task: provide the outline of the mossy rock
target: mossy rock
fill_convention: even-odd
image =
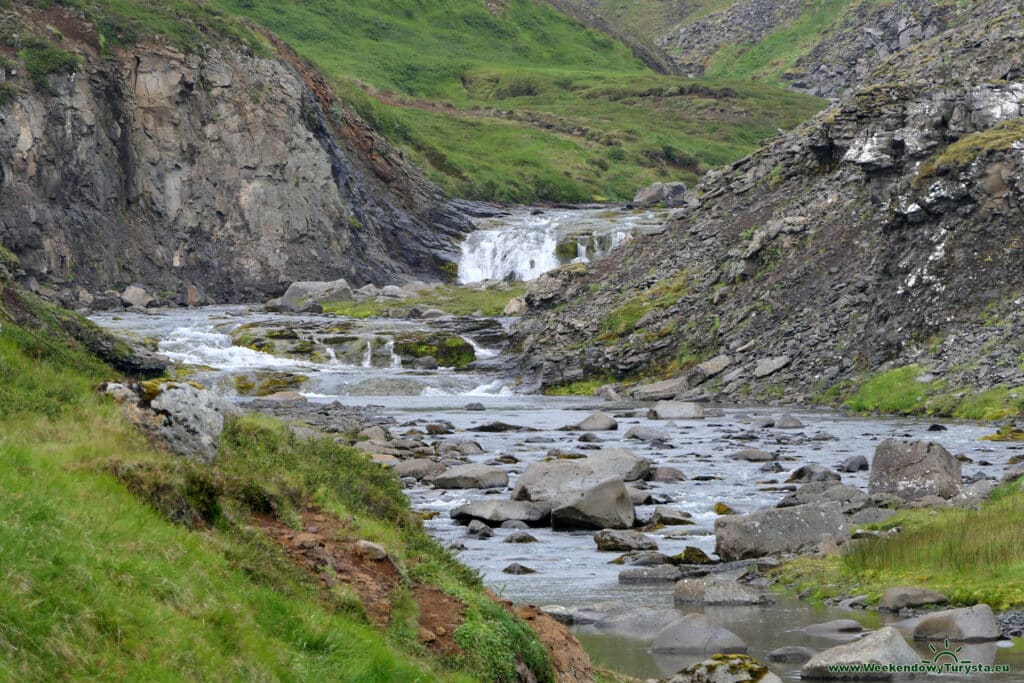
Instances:
[[[698,548],[693,546],[686,546],[683,552],[677,556],[678,560],[681,564],[692,564],[696,565],[711,564],[714,562],[708,555]]]
[[[404,358],[414,359],[429,356],[435,358],[440,366],[462,368],[477,359],[472,345],[460,336],[425,332],[399,336],[395,338],[394,352]]]
[[[728,505],[722,502],[716,502],[713,507],[713,511],[718,515],[728,515],[735,514],[734,510]]]
[[[262,397],[283,391],[292,391],[296,390],[309,381],[309,377],[301,374],[279,371],[277,372],[258,372],[236,376],[233,381],[238,395]]]
[[[578,242],[574,237],[556,244],[556,255],[560,262],[568,262],[578,257],[579,253]]]

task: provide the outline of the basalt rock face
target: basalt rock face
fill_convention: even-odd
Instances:
[[[778,387],[790,388],[789,399],[813,395],[862,371],[914,363],[955,386],[1019,385],[1024,377],[1010,340],[1024,330],[1019,304],[1024,290],[1024,255],[1019,228],[1024,219],[1024,67],[1017,55],[1024,40],[1024,21],[1017,7],[992,1],[974,3],[956,27],[891,57],[870,75],[868,84],[796,130],[779,136],[753,155],[722,171],[708,173],[694,192],[701,206],[683,210],[661,234],[637,238],[588,267],[573,265],[532,282],[525,297],[529,310],[513,330],[512,342],[523,354],[523,363],[543,385],[614,374],[623,377],[725,354],[732,360],[724,372],[678,392],[717,392],[733,398],[778,396]]]
[[[457,240],[472,226],[402,156],[336,100],[320,78],[288,54],[270,60],[222,45],[199,58],[154,43],[103,59],[88,42],[69,46],[86,56],[84,64],[73,76],[50,76],[51,95],[38,92],[26,80],[17,99],[0,108],[0,243],[18,255],[27,276],[52,286],[84,286],[95,291],[141,282],[170,299],[195,283],[213,300],[260,300],[282,293],[290,281],[346,279],[354,285],[441,278],[443,262],[457,258]]]

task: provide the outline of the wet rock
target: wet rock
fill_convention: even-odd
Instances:
[[[613,564],[637,566],[654,566],[670,563],[668,556],[656,551],[646,550],[628,552],[620,556],[609,562],[609,564]]]
[[[652,504],[654,501],[653,497],[649,491],[627,486],[626,489],[631,503],[635,506]]]
[[[640,532],[611,529],[603,529],[593,537],[599,551],[616,551],[620,552],[646,550],[658,550],[658,545],[653,539]]]
[[[538,573],[533,569],[518,563],[513,563],[502,569],[503,573],[514,575],[524,575]]]
[[[661,441],[666,442],[670,439],[670,435],[666,431],[650,427],[640,426],[634,426],[627,431],[624,438],[647,442],[656,441]]]
[[[732,507],[727,504],[723,502],[716,502],[713,506],[713,511],[718,515],[729,515],[736,514]]]
[[[841,475],[823,466],[815,464],[807,464],[793,471],[787,480],[788,483],[809,482],[816,482],[832,480],[837,481],[841,480]]]
[[[589,465],[582,461],[570,460],[555,460],[557,461],[531,463],[520,476],[511,495],[513,500],[524,501],[560,503],[580,494],[582,490],[599,482],[600,478]]]
[[[802,663],[811,659],[817,652],[810,648],[802,646],[786,646],[770,651],[766,657],[769,662]]]
[[[483,403],[477,402],[472,402],[465,405],[464,409],[468,411],[482,411],[487,410]]]
[[[527,532],[516,532],[506,537],[504,543],[517,544],[535,543],[539,540]]]
[[[764,462],[774,460],[775,456],[771,453],[760,449],[752,448],[746,448],[735,452],[730,455],[730,459],[752,462]]]
[[[814,481],[803,484],[795,491],[786,495],[776,506],[780,508],[789,507],[811,503],[820,503],[834,501],[842,504],[844,514],[850,514],[860,510],[868,505],[870,501],[869,496],[859,489],[855,487],[842,484],[834,480],[827,480],[823,481]]]
[[[662,524],[667,526],[676,525],[693,525],[692,515],[688,512],[677,509],[669,506],[660,505],[655,507],[652,519],[652,523],[657,524]]]
[[[934,442],[917,441],[903,442],[890,438],[877,447],[872,463],[869,480],[869,494],[874,495],[889,495],[896,496],[906,503],[933,495],[943,499],[952,499],[960,493],[962,476],[960,463],[942,446]]]
[[[450,314],[441,309],[431,307],[433,308],[428,308],[421,313],[420,317],[424,319],[433,319],[446,317]]]
[[[836,668],[843,665],[910,665],[920,663],[921,658],[904,640],[898,631],[891,627],[884,627],[856,641],[829,649],[815,655],[800,669],[801,678],[834,679],[849,678],[849,673],[837,671]],[[888,679],[893,677],[891,673],[882,672],[874,678]]]
[[[670,564],[639,567],[624,570],[618,574],[618,582],[622,584],[647,584],[668,583],[678,581],[682,575],[681,571],[676,567]]]
[[[470,428],[470,431],[485,433],[529,432],[535,430],[531,428],[507,423],[499,421],[495,421]]]
[[[810,635],[835,640],[847,640],[855,638],[864,631],[864,627],[857,621],[850,619],[840,619],[811,625],[804,628],[803,630]]]
[[[432,356],[423,356],[413,360],[412,367],[417,370],[434,370],[438,369],[438,361]]]
[[[869,463],[866,457],[861,455],[857,455],[846,459],[839,468],[844,472],[852,473],[867,470],[869,469]]]
[[[778,417],[775,422],[775,428],[780,429],[799,429],[804,427],[804,424],[798,419],[787,413],[785,413]]]
[[[997,640],[1002,636],[991,608],[986,604],[969,607],[930,613],[922,616],[914,629],[913,636],[915,640],[936,641],[948,640],[959,642],[981,642]]]
[[[686,546],[683,551],[673,559],[673,564],[694,565],[699,565],[714,564],[714,561],[702,550],[694,546]]]
[[[505,471],[496,467],[484,465],[469,464],[450,468],[434,477],[433,482],[435,487],[444,489],[493,488],[505,488],[508,484],[508,476]]]
[[[782,683],[781,679],[754,658],[744,655],[734,654],[716,656],[712,658],[692,665],[663,682],[665,683]]]
[[[879,609],[898,611],[907,607],[918,607],[931,604],[940,605],[948,603],[948,598],[943,594],[933,591],[913,587],[899,586],[886,589],[879,605]]]
[[[467,530],[468,535],[474,536],[478,538],[489,538],[494,535],[491,527],[484,523],[478,520],[474,520],[469,523]]]
[[[819,543],[824,534],[831,534],[834,539],[841,542],[849,539],[849,531],[839,502],[828,502],[765,510],[744,515],[730,515],[718,517],[715,521],[716,543],[716,553],[724,560],[738,560],[785,552],[794,552]]]
[[[553,509],[551,517],[553,529],[627,529],[633,526],[635,518],[633,505],[630,501],[623,480],[618,478],[611,478],[586,489],[577,500]]]
[[[417,380],[399,377],[378,377],[364,380],[352,386],[349,390],[350,396],[420,396],[427,385]]]
[[[452,518],[461,522],[467,522],[471,520],[479,520],[492,525],[502,525],[506,522],[517,521],[536,526],[545,525],[549,521],[550,513],[550,505],[518,501],[484,500],[477,500],[461,506],[455,509],[450,513]]]
[[[734,581],[712,577],[686,578],[677,582],[674,592],[674,601],[676,605],[761,605],[770,604],[770,599],[760,592],[746,585]]]
[[[530,528],[528,524],[524,522],[517,520],[508,520],[500,523],[500,528],[505,529],[513,529],[517,530],[526,529]]]
[[[255,398],[249,405],[255,409],[276,409],[297,408],[308,404],[308,399],[300,393],[293,391],[280,391],[261,397]]]
[[[660,401],[648,411],[648,419],[704,419],[704,408],[699,404],[691,402],[669,401]]]
[[[667,482],[684,481],[687,479],[684,473],[677,468],[666,466],[658,466],[653,469],[652,480],[658,482]]]
[[[600,413],[596,413],[591,415],[576,425],[576,429],[583,431],[610,431],[618,429],[618,422],[606,414]]]
[[[699,654],[708,655],[724,653],[745,653],[748,646],[735,634],[729,630],[713,625],[703,614],[690,614],[669,625],[656,636],[651,647],[651,652],[670,654]]]

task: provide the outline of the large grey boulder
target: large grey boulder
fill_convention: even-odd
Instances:
[[[833,501],[841,503],[844,514],[850,514],[866,507],[870,502],[870,497],[858,488],[842,484],[835,480],[811,481],[802,485],[797,490],[786,495],[776,506],[780,508],[789,507],[811,503],[821,503]]]
[[[550,505],[518,501],[486,500],[479,500],[461,506],[452,511],[449,515],[455,520],[468,523],[473,520],[480,520],[492,526],[497,526],[508,521],[520,521],[532,526],[546,525],[550,518]]]
[[[630,428],[624,435],[624,439],[632,439],[645,442],[656,441],[661,441],[666,442],[671,438],[669,433],[663,430],[651,427],[638,425]]]
[[[627,449],[621,448],[605,448],[592,453],[585,459],[585,463],[593,470],[595,474],[602,478],[617,476],[628,482],[641,480],[646,478],[650,471],[650,462],[637,456]]]
[[[410,378],[400,377],[378,377],[364,380],[352,386],[349,390],[350,396],[419,396],[428,387],[424,383]]]
[[[655,638],[650,650],[655,653],[712,655],[726,653],[746,653],[747,645],[734,633],[711,623],[704,615],[695,613],[687,615],[663,629]]]
[[[420,480],[439,474],[445,470],[446,466],[438,462],[427,459],[413,459],[400,462],[394,466],[394,471],[399,478],[410,477]]]
[[[618,424],[616,420],[605,414],[601,413],[596,413],[586,418],[576,425],[576,429],[583,431],[608,431],[617,430]]]
[[[885,627],[856,641],[829,649],[815,655],[801,668],[800,677],[807,679],[889,679],[893,677],[892,673],[886,671],[872,672],[862,670],[857,672],[839,671],[838,667],[851,665],[863,667],[876,665],[883,666],[892,664],[907,666],[921,662],[921,657],[906,642],[895,628]]]
[[[453,467],[435,476],[433,482],[435,487],[444,489],[495,488],[505,488],[508,483],[508,474],[503,470],[493,466],[474,464],[470,464]]]
[[[143,308],[154,302],[154,298],[142,285],[135,284],[127,286],[120,296],[120,300],[124,306]]]
[[[574,497],[578,497],[584,489],[599,483],[601,479],[585,461],[577,460],[555,460],[557,461],[531,463],[523,472],[518,479],[511,495],[512,500],[539,502],[550,502],[554,504],[561,504]]]
[[[944,499],[955,498],[960,492],[962,479],[960,462],[938,443],[921,441],[900,441],[889,438],[876,448],[869,475],[869,494],[874,495],[886,495],[895,496],[908,503],[928,496],[937,496]]]
[[[105,383],[100,389],[119,402],[129,422],[162,441],[173,452],[206,463],[212,463],[216,458],[219,438],[224,427],[224,418],[235,411],[230,404],[211,391],[187,383],[155,381],[129,384]]]
[[[648,411],[648,418],[653,419],[703,419],[705,414],[704,408],[700,404],[692,402],[670,401],[660,401]]]
[[[714,657],[692,665],[669,678],[663,683],[782,683],[782,680],[754,658],[740,654],[729,654]]]
[[[842,514],[842,506],[836,502],[828,502],[765,510],[744,515],[724,515],[715,519],[716,553],[725,561],[755,558],[777,553],[794,552],[819,543],[824,535],[829,534],[837,541],[849,540],[849,533],[846,522]]]
[[[552,510],[551,517],[552,526],[556,529],[627,529],[633,526],[635,519],[634,508],[622,479],[618,478],[610,478],[588,488],[576,499]]]
[[[734,460],[741,460],[751,462],[765,462],[775,460],[776,456],[769,452],[755,448],[743,448],[731,454],[730,458]]]
[[[677,377],[635,387],[630,393],[634,399],[644,401],[656,401],[673,399],[675,396],[688,390],[689,386],[688,382],[685,378]]]
[[[969,607],[930,613],[921,617],[914,629],[913,636],[915,640],[939,641],[946,640],[962,642],[981,642],[997,640],[1002,636],[991,608],[985,604]]]
[[[621,552],[647,550],[658,550],[658,545],[652,538],[640,532],[627,530],[603,529],[593,537],[599,551],[617,551]]]
[[[267,310],[296,313],[318,311],[323,304],[328,303],[354,301],[352,291],[345,279],[340,279],[329,282],[293,282],[281,297],[268,301],[265,306]]]
[[[934,591],[905,586],[889,587],[884,593],[879,605],[880,610],[898,611],[907,607],[916,607],[933,604],[938,605],[946,604],[949,600],[945,595]]]
[[[660,204],[670,208],[681,206],[685,203],[687,189],[685,183],[676,181],[666,183],[656,182],[638,191],[630,203],[633,208],[648,208]]]
[[[770,604],[771,600],[764,594],[744,584],[731,580],[714,577],[702,577],[698,578],[685,578],[676,583],[674,594],[675,605],[761,605]]]
[[[669,583],[677,581],[682,577],[682,571],[677,567],[670,564],[663,564],[654,566],[642,566],[624,570],[618,574],[618,582],[624,584],[648,584]]]

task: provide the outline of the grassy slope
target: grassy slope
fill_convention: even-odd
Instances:
[[[0,312],[0,568],[0,680],[98,679],[103,680],[332,680],[370,681],[487,680],[512,677],[516,653],[543,672],[548,658],[527,627],[509,617],[484,594],[477,578],[429,539],[406,502],[394,477],[359,453],[328,440],[298,442],[283,425],[257,418],[236,419],[225,432],[216,469],[157,452],[121,419],[117,408],[94,391],[95,382],[112,374],[54,327],[34,328],[13,323],[11,313],[28,307],[43,319],[57,320],[52,310],[29,297],[13,306],[5,295]],[[384,633],[369,625],[357,597],[340,589],[327,596],[248,523],[252,499],[271,501],[271,509],[283,522],[294,518],[296,506],[312,504],[341,518],[353,517],[353,534],[385,544],[410,581],[431,583],[466,602],[465,623],[454,635],[470,655],[443,661],[428,658],[416,642],[415,605],[394,604],[392,624]],[[167,520],[186,509],[207,521],[194,531]],[[121,481],[130,479],[142,497],[131,494]]]
[[[264,24],[331,77],[349,104],[403,147],[447,190],[464,196],[521,201],[540,199],[568,201],[630,197],[639,186],[661,179],[694,178],[696,172],[742,157],[779,127],[791,127],[821,107],[820,101],[762,87],[745,86],[733,97],[709,96],[708,92],[666,97],[652,96],[686,83],[644,70],[625,47],[562,16],[540,2],[511,0],[506,10],[494,16],[478,0],[446,0],[426,5],[410,0],[387,3],[332,0],[285,4],[268,0],[215,0],[214,5],[227,13],[242,14]],[[381,98],[366,93],[357,82],[392,94]],[[496,118],[494,109],[512,114]]]
[[[1024,516],[1024,494],[1019,485],[1008,485],[997,490],[981,510],[904,510],[883,525],[872,525],[871,528],[903,527],[903,532],[887,539],[867,541],[845,555],[822,558],[804,557],[790,563],[781,570],[780,579],[798,590],[811,589],[817,598],[866,594],[870,602],[876,602],[887,587],[899,585],[910,585],[937,590],[947,595],[954,604],[986,603],[998,610],[1024,607],[1024,527],[1014,521]]]

